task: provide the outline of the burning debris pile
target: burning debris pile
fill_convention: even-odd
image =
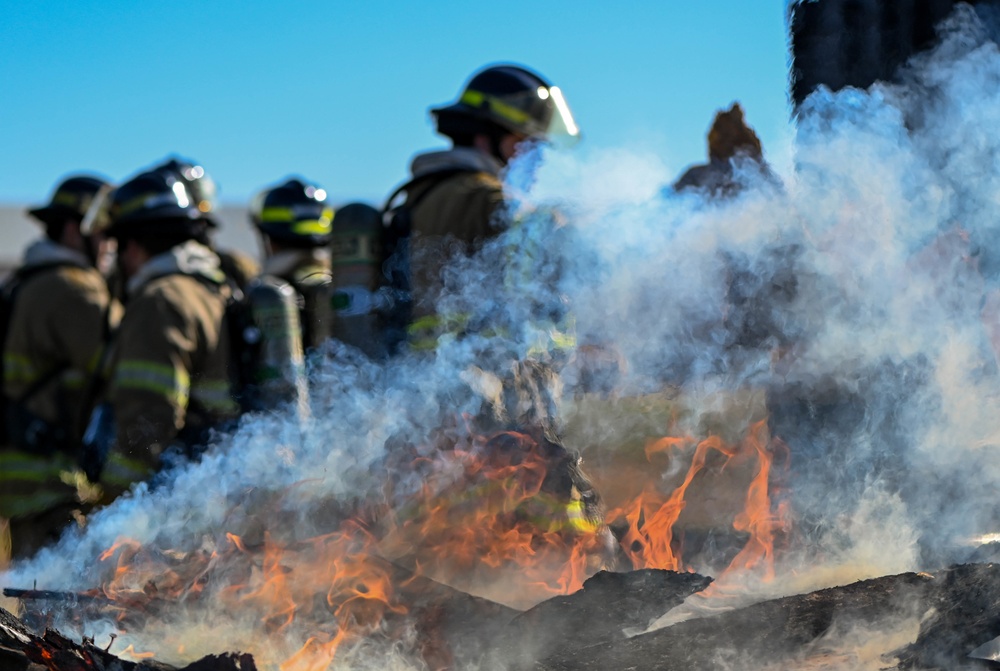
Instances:
[[[681,605],[688,598],[701,598],[713,580],[696,574],[647,569],[625,573],[600,572],[586,581],[582,590],[566,597],[554,597],[522,613],[473,597],[380,561],[380,568],[401,584],[397,614],[407,614],[419,636],[419,652],[426,669],[470,668],[542,671],[599,669],[864,668],[873,663],[884,669],[997,668],[995,647],[968,654],[1000,630],[1000,565],[971,564],[931,573],[912,573],[883,577],[801,595],[764,601],[740,608],[723,608],[715,616],[687,620],[662,629],[634,635],[661,611]],[[78,645],[50,630],[41,639],[0,609],[0,659],[10,671],[173,671],[174,667],[157,662],[118,660],[86,638]],[[178,671],[256,671],[254,659],[245,653],[206,656]],[[282,670],[319,668],[314,657],[318,644],[280,665]],[[384,619],[380,635],[391,635],[401,624],[401,617]],[[128,649],[125,654],[148,657]]]
[[[0,585],[72,594],[73,601],[21,599],[30,633],[6,618],[0,633],[0,659],[29,669],[98,668],[140,668],[136,654],[155,654],[155,664],[184,668],[225,650],[234,653],[205,663],[290,671],[337,669],[825,668],[958,668],[976,663],[967,655],[1000,634],[996,568],[975,556],[976,538],[997,531],[1000,433],[1000,230],[997,226],[1000,53],[991,14],[960,6],[943,31],[942,45],[907,68],[897,84],[814,94],[800,105],[790,169],[767,175],[734,165],[725,202],[664,188],[674,173],[653,156],[614,152],[523,157],[507,176],[512,199],[522,197],[517,229],[446,271],[442,298],[450,314],[488,315],[504,329],[442,340],[434,356],[403,356],[385,365],[333,344],[310,362],[315,407],[304,425],[292,411],[250,416],[195,463],[178,467],[90,517],[87,525],[0,576]],[[548,333],[527,315],[570,305],[580,345],[570,359],[535,352]],[[510,258],[510,243],[547,272],[511,286],[496,260]]]

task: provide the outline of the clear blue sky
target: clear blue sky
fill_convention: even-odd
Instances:
[[[454,99],[472,72],[494,61],[522,62],[562,87],[586,138],[576,151],[615,147],[653,147],[677,171],[704,158],[704,136],[715,110],[739,99],[768,150],[788,135],[786,0],[521,2],[338,0],[329,1],[135,0],[33,0],[4,3],[0,32],[0,202],[26,203],[44,200],[58,177],[77,170],[95,171],[117,181],[173,152],[199,160],[220,185],[222,201],[241,202],[259,188],[294,172],[325,185],[335,201],[381,198],[405,177],[408,160],[416,152],[446,144],[433,131],[427,108]]]

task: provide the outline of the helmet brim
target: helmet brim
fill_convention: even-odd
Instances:
[[[80,214],[71,208],[61,205],[47,205],[39,207],[28,209],[26,214],[45,224],[60,223],[68,219],[80,221]]]

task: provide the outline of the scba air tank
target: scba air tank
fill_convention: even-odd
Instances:
[[[331,247],[332,277],[330,299],[334,314],[331,331],[332,337],[348,345],[358,348],[370,357],[379,358],[385,354],[379,330],[378,295],[382,274],[382,223],[380,210],[363,203],[351,203],[338,209],[334,220]]]
[[[280,403],[292,403],[303,415],[308,407],[308,387],[305,372],[302,332],[296,291],[292,286],[275,277],[263,276],[251,282],[247,289],[247,298],[254,326],[258,332],[257,354],[254,375],[255,394],[260,405]]]

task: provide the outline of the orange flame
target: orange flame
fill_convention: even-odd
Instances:
[[[514,580],[514,586],[505,583],[504,591],[530,604],[552,595],[569,593],[581,588],[583,581],[602,566],[607,557],[602,544],[603,525],[588,519],[582,502],[546,483],[553,464],[535,439],[523,433],[505,432],[469,451],[453,450],[442,454],[443,466],[428,477],[414,502],[393,516],[389,539],[381,545],[391,557],[405,551],[422,572],[467,591],[481,591],[482,586]],[[486,592],[489,597],[503,601],[503,596]]]
[[[733,523],[734,530],[749,533],[749,540],[740,552],[734,557],[726,571],[749,570],[762,567],[768,580],[773,577],[774,543],[776,530],[787,527],[787,507],[782,503],[773,509],[769,489],[773,445],[769,442],[766,420],[761,420],[750,427],[746,437],[735,446],[725,444],[719,436],[712,436],[701,441],[695,447],[691,462],[683,481],[670,495],[665,497],[653,486],[649,486],[631,502],[609,513],[609,520],[624,518],[628,526],[621,539],[623,550],[635,568],[656,568],[680,571],[686,568],[674,545],[674,527],[686,505],[685,497],[694,478],[705,466],[709,453],[715,451],[727,457],[723,469],[736,459],[757,458],[757,471],[748,489],[744,510],[737,515]],[[694,441],[686,437],[665,437],[646,446],[647,459],[653,455],[672,450],[682,451]]]
[[[385,493],[394,505],[361,504],[359,516],[342,522],[335,532],[295,542],[268,531],[256,544],[232,533],[191,552],[152,550],[128,538],[119,539],[99,559],[113,564],[101,592],[118,606],[120,620],[154,613],[163,605],[199,598],[216,600],[229,612],[254,612],[265,635],[296,643],[281,654],[280,671],[321,671],[329,666],[343,645],[369,635],[387,635],[399,617],[408,614],[405,582],[394,584],[393,561],[459,589],[516,605],[531,605],[549,596],[572,593],[609,561],[608,527],[589,513],[581,492],[553,486],[559,467],[543,442],[525,433],[507,432],[490,438],[474,437],[459,449],[441,450],[408,466],[422,476],[421,490],[411,495]],[[750,538],[730,563],[727,572],[758,570],[773,576],[774,546],[787,517],[783,505],[773,505],[771,490],[775,448],[762,421],[751,426],[744,439],[731,446],[715,435],[699,441],[687,436],[661,438],[646,445],[647,461],[662,454],[691,459],[683,480],[668,496],[650,484],[633,500],[608,514],[607,520],[625,520],[622,550],[635,568],[687,569],[673,532],[693,483],[714,453],[724,459],[723,469],[735,462],[756,466],[743,511],[735,515],[732,528]]]

